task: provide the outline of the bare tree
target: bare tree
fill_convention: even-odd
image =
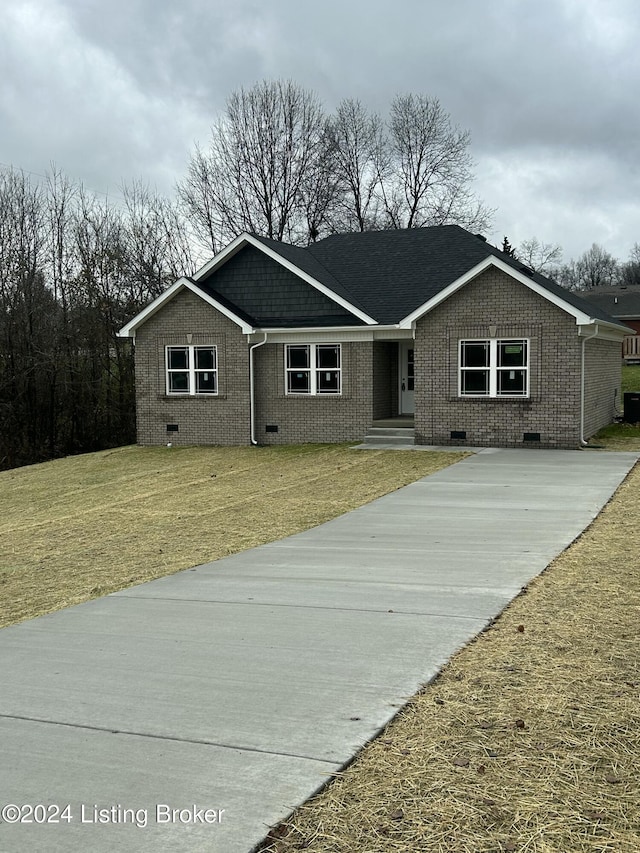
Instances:
[[[15,170],[0,171],[0,468],[35,462],[61,454],[98,449],[135,440],[134,369],[130,342],[117,338],[117,330],[166,285],[193,268],[191,238],[174,204],[138,182],[124,189],[124,208],[110,199],[99,199],[54,168],[39,184]]]
[[[407,228],[456,223],[468,228],[485,229],[492,214],[474,195],[470,188],[473,177],[473,162],[469,152],[470,134],[455,127],[437,99],[421,95],[408,94],[396,97],[392,103],[389,122],[389,144],[392,167],[392,178],[383,183],[386,216],[390,225],[396,228]]]
[[[44,458],[50,432],[51,409],[49,392],[52,369],[56,368],[52,355],[55,334],[56,308],[52,295],[45,285],[46,228],[42,190],[22,172],[10,170],[0,173],[0,467],[7,467],[27,461]]]
[[[342,100],[333,118],[326,118],[316,95],[289,82],[266,81],[230,94],[223,116],[214,125],[208,150],[195,149],[184,180],[178,184],[178,196],[201,240],[214,252],[243,230],[302,245],[329,232],[389,227],[399,228],[456,223],[472,229],[486,229],[493,213],[471,192],[473,162],[469,152],[470,134],[454,126],[438,100],[415,94],[395,97],[386,123],[355,100]]]
[[[336,150],[327,125],[326,125],[322,144],[318,149],[317,155],[310,163],[306,173],[302,179],[299,192],[299,211],[301,234],[305,237],[299,241],[308,243],[335,231],[335,215],[336,205],[342,193],[343,182],[337,163]]]
[[[576,263],[580,289],[591,289],[603,286],[610,286],[616,282],[618,263],[613,256],[597,244],[593,243],[590,249],[579,258]]]
[[[330,130],[336,165],[340,178],[339,192],[336,196],[336,209],[333,215],[333,225],[336,230],[352,230],[365,231],[384,226],[384,213],[382,201],[382,182],[390,177],[390,159],[385,128],[381,118],[376,114],[369,114],[359,101],[347,99],[341,102],[330,124]]]
[[[214,165],[197,145],[188,165],[186,177],[177,185],[177,194],[182,209],[193,226],[197,238],[202,246],[214,254],[220,249],[220,217],[218,207],[216,175],[214,173]]]
[[[534,237],[522,242],[516,251],[518,259],[531,269],[545,275],[550,275],[556,270],[562,259],[562,248],[560,245],[541,242],[538,238]]]
[[[640,285],[640,243],[635,243],[630,253],[629,260],[625,263],[621,264],[619,268],[619,281],[621,285],[635,287]]]
[[[562,265],[556,272],[555,276],[560,284],[570,290],[585,290],[614,285],[618,282],[619,272],[619,265],[617,260],[598,244],[594,243],[589,250],[583,253],[577,260],[571,259],[568,264]]]
[[[570,261],[562,265],[554,271],[553,278],[562,286],[569,290],[577,290],[581,289],[579,275],[576,266],[576,261],[572,258]]]
[[[140,180],[122,187],[125,206],[123,248],[127,273],[125,279],[128,290],[126,301],[130,304],[132,312],[139,309],[144,303],[156,297],[168,286],[181,276],[193,274],[196,267],[194,252],[186,221],[175,204],[151,189]]]
[[[317,166],[326,156],[326,119],[317,95],[289,81],[264,81],[247,90],[243,88],[231,94],[227,101],[225,113],[213,127],[208,152],[197,151],[190,165],[187,180],[178,186],[180,196],[213,247],[243,231],[255,232],[274,239],[302,243],[309,242],[307,214],[311,208],[316,209],[321,176],[329,192],[331,176]]]

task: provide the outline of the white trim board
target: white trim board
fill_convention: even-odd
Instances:
[[[526,275],[513,268],[495,256],[489,256],[483,260],[445,288],[401,320],[399,324],[400,328],[409,328],[423,316],[431,311],[489,268],[493,267],[503,272],[570,315],[574,317],[577,325],[590,325],[602,322],[581,311],[560,297],[545,288]]]
[[[172,299],[185,288],[192,292],[239,326],[244,334],[252,334],[256,329],[229,309],[207,294],[187,278],[183,277],[172,285],[137,315],[117,333],[119,337],[135,337],[135,330],[152,316],[165,304]]]

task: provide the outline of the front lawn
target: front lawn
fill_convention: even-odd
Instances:
[[[0,627],[272,541],[319,524],[461,459],[462,453],[355,451],[344,445],[309,445],[266,448],[236,447],[230,448],[126,447],[0,472]]]

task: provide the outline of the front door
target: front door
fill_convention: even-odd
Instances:
[[[414,341],[401,342],[399,347],[400,387],[400,414],[414,414]]]

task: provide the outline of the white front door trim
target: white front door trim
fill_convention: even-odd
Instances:
[[[414,414],[415,409],[414,402],[414,349],[415,343],[413,339],[410,341],[404,341],[399,343],[399,413],[402,415]]]

